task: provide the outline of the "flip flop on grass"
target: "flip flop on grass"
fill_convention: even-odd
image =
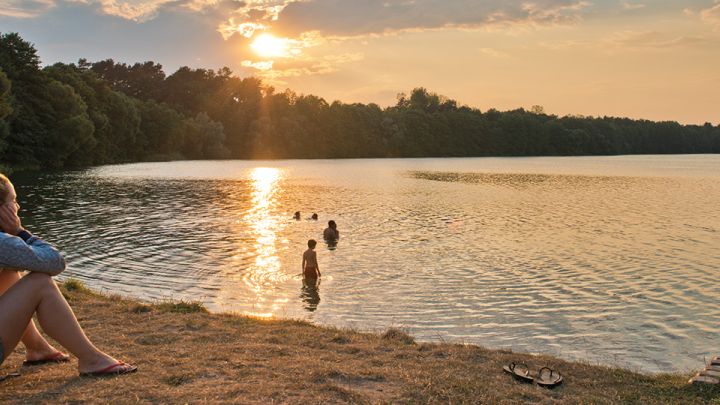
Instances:
[[[1,382],[9,378],[12,378],[19,377],[21,373],[13,372],[5,375],[0,375],[0,382]]]
[[[557,386],[561,384],[563,380],[562,375],[558,372],[552,369],[547,367],[542,367],[539,371],[535,380],[536,383],[541,386],[547,388],[552,388]]]
[[[34,360],[27,360],[23,361],[22,366],[34,366],[46,364],[51,363],[62,363],[70,361],[70,357],[62,352],[57,352],[47,357],[42,359]]]
[[[119,375],[132,373],[137,371],[137,367],[126,363],[122,361],[116,363],[99,370],[94,371],[90,372],[81,372],[80,375],[82,377],[98,377],[115,376]]]
[[[532,383],[534,379],[529,374],[529,369],[527,365],[523,363],[519,363],[511,362],[509,365],[503,366],[503,370],[511,375],[518,380],[527,383]]]

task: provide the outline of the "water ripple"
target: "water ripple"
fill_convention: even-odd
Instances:
[[[452,159],[242,162],[178,162],[123,165],[15,179],[25,226],[54,242],[66,253],[70,266],[65,276],[77,277],[95,288],[152,299],[198,299],[214,310],[309,319],[316,322],[374,330],[390,326],[404,327],[420,339],[457,341],[534,352],[655,371],[695,369],[704,356],[720,348],[720,339],[714,328],[720,320],[715,294],[720,258],[720,158],[713,156],[661,156],[649,157],[494,159]],[[317,289],[301,285],[300,257],[309,238],[319,239],[318,255],[324,278]],[[322,232],[328,219],[337,220],[342,236],[337,246],[322,244]],[[291,219],[295,210],[303,212],[301,221]],[[321,220],[307,220],[314,211]]]

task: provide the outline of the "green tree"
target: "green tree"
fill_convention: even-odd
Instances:
[[[86,60],[82,59],[79,61],[83,68],[88,68],[92,70],[103,80],[110,84],[111,88],[124,93],[129,96],[143,100],[161,101],[164,84],[165,74],[160,64],[150,61],[142,63],[136,63],[131,66],[123,63],[115,63],[113,59],[109,59],[102,61],[88,64]]]
[[[96,142],[93,136],[94,127],[87,114],[87,108],[84,102],[71,87],[56,80],[49,80],[45,93],[48,105],[44,112],[48,120],[44,122],[46,130],[45,137],[42,141],[42,146],[36,155],[43,166],[56,167],[62,167],[66,165],[74,165],[74,162],[68,161],[69,157],[79,150],[92,150]]]
[[[539,105],[533,105],[530,110],[531,113],[540,115],[541,114],[545,114],[545,111],[543,106]]]
[[[4,160],[23,166],[42,166],[59,167],[64,165],[69,155],[76,150],[92,142],[92,124],[87,117],[86,108],[82,100],[71,88],[49,77],[39,69],[39,59],[33,45],[25,41],[16,33],[0,35],[0,66],[6,73],[13,85],[13,99],[16,107],[9,120],[10,128],[7,147],[4,154]]]
[[[206,113],[199,113],[196,117],[186,119],[185,126],[184,142],[182,152],[185,157],[191,159],[227,159],[230,155],[230,151],[224,146],[225,136],[222,124],[211,120]]]
[[[9,131],[9,123],[4,119],[11,114],[13,110],[10,101],[11,83],[1,68],[0,71],[0,155],[7,145],[6,141]]]
[[[137,156],[143,159],[157,160],[176,159],[181,158],[180,151],[183,145],[183,137],[185,129],[183,116],[178,112],[166,105],[151,101],[137,101],[137,107],[140,113],[140,130],[136,146],[137,150]]]

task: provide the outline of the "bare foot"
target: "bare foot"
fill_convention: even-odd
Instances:
[[[53,347],[48,345],[47,347],[39,350],[37,349],[26,349],[26,358],[25,363],[31,363],[42,362],[48,360],[45,362],[62,362],[69,361],[69,356],[64,353],[59,351]]]

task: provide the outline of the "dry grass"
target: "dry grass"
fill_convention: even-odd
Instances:
[[[399,330],[390,330],[382,336],[314,326],[304,322],[288,320],[263,320],[231,315],[209,314],[193,303],[165,303],[154,305],[95,294],[81,287],[72,291],[64,290],[89,336],[98,346],[116,356],[139,366],[139,372],[132,375],[102,379],[78,378],[75,363],[21,369],[22,349],[17,349],[1,367],[0,374],[20,370],[23,376],[0,382],[0,402],[19,403],[272,403],[477,403],[500,404],[534,403],[551,404],[659,403],[678,404],[720,403],[720,388],[686,385],[689,375],[643,375],[626,370],[573,363],[550,357],[483,349],[477,346],[415,343],[411,337]],[[521,359],[535,370],[546,364],[565,374],[565,384],[554,390],[518,383],[502,372],[502,365]]]

